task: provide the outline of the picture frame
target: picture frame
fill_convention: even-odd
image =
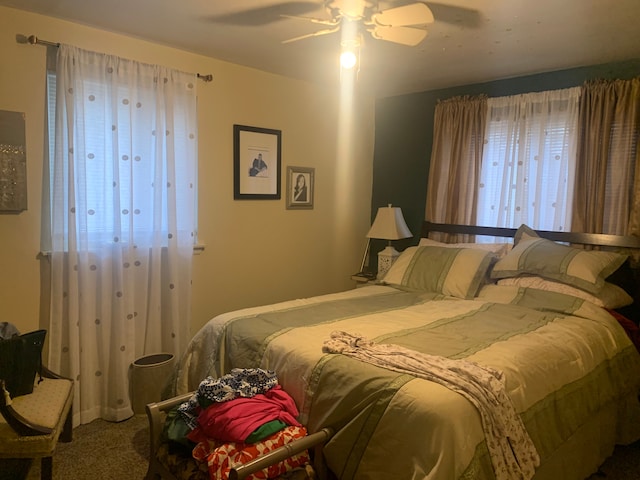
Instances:
[[[234,148],[234,199],[254,199],[277,200],[281,198],[281,131],[277,130],[236,124],[233,128]]]
[[[27,210],[27,174],[25,113],[12,111],[0,110],[0,214],[16,214]]]
[[[313,209],[314,205],[314,194],[315,186],[314,182],[315,168],[287,166],[287,196],[286,209]]]

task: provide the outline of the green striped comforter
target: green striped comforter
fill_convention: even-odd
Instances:
[[[618,323],[605,311],[583,300],[555,293],[515,287],[487,285],[474,300],[461,300],[432,293],[407,291],[385,286],[369,286],[340,293],[229,312],[212,319],[195,335],[179,363],[174,388],[176,394],[194,390],[205,376],[223,374],[235,367],[260,367],[275,370],[284,389],[294,398],[300,410],[300,420],[312,431],[331,425],[337,433],[323,449],[327,467],[340,479],[494,479],[478,412],[466,399],[440,385],[373,366],[340,355],[322,354],[322,344],[334,329],[360,334],[375,342],[392,343],[424,353],[469,360],[504,371],[507,390],[543,460],[553,458],[554,466],[542,471],[540,478],[567,478],[567,470],[575,473],[575,479],[584,478],[580,465],[557,466],[556,452],[582,432],[590,420],[605,411],[616,424],[614,429],[617,442],[640,438],[640,405],[636,399],[640,386],[640,357]],[[603,453],[612,446],[602,444]]]

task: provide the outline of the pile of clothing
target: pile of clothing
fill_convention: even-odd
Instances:
[[[227,479],[231,468],[240,465],[305,436],[308,432],[296,419],[299,413],[294,401],[280,386],[275,372],[261,369],[233,369],[229,374],[217,379],[209,376],[201,382],[195,394],[186,402],[179,406],[169,425],[168,434],[169,439],[182,444],[196,444],[191,453],[196,460],[207,462],[211,479]],[[308,452],[304,451],[248,477],[252,479],[274,478],[310,462]]]

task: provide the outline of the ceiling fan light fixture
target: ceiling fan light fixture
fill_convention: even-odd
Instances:
[[[340,63],[341,67],[346,69],[350,69],[354,68],[358,61],[356,53],[352,50],[345,50],[341,52],[340,59]]]
[[[361,37],[357,30],[357,24],[349,21],[344,27],[342,34],[343,38],[340,45],[341,45],[340,62],[341,69],[345,69],[350,70],[357,66],[359,67],[361,41]]]
[[[329,0],[325,1],[325,9],[334,17],[339,17],[347,19],[347,20],[356,21],[360,20],[365,17],[374,6],[374,2],[367,0]]]

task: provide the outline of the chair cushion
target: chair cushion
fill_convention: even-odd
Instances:
[[[4,418],[0,415],[0,457],[7,458],[36,458],[51,455],[55,447],[71,407],[73,396],[73,381],[65,379],[52,379],[46,378],[41,382],[36,384],[33,393],[17,397],[12,400],[12,406],[21,416],[34,423],[54,429],[49,435],[20,436],[7,424]]]

